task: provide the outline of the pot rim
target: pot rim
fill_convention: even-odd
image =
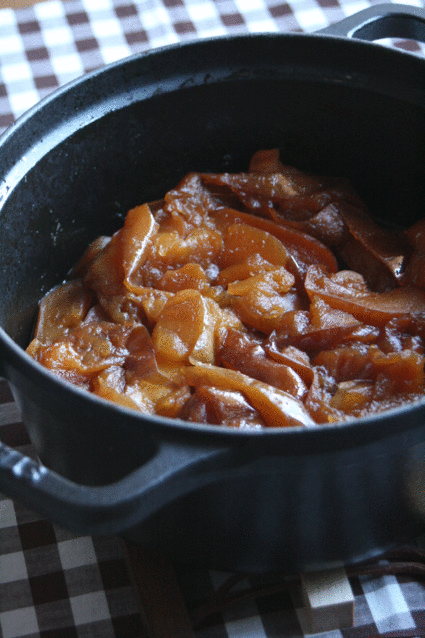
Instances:
[[[262,32],[226,34],[173,43],[137,52],[89,71],[63,84],[41,99],[16,119],[0,136],[0,146],[23,125],[37,113],[48,106],[50,102],[55,101],[61,96],[78,87],[92,81],[96,78],[112,72],[117,68],[133,64],[140,60],[156,57],[182,49],[202,48],[217,44],[246,41],[250,43],[254,41],[283,40],[305,41],[310,39],[314,42],[323,41],[334,41],[338,47],[347,46],[351,48],[355,48],[370,50],[378,55],[393,56],[400,59],[409,59],[411,64],[425,65],[425,59],[419,57],[410,51],[387,47],[373,41],[359,39],[349,35],[346,37],[332,31],[333,25],[325,29],[310,33],[300,32]],[[403,7],[404,5],[391,5],[384,4],[370,7],[370,9],[375,9],[382,7]],[[362,11],[350,17],[353,18],[362,13]],[[418,7],[407,5],[412,9],[418,9]],[[340,25],[342,21],[335,24],[336,26]],[[370,10],[366,8],[365,13]]]

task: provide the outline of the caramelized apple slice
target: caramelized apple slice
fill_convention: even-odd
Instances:
[[[406,256],[409,251],[408,245],[402,233],[398,232],[392,232],[378,226],[370,216],[363,209],[345,204],[340,211],[343,219],[353,237],[369,252],[388,269],[396,281],[401,281],[405,265]]]
[[[87,313],[84,319],[83,324],[91,323],[106,322],[110,321],[111,317],[107,314],[100,304],[94,304]]]
[[[186,368],[186,375],[188,383],[196,387],[203,386],[211,386],[225,390],[241,392],[252,406],[260,415],[268,427],[300,426],[314,426],[314,422],[304,407],[302,402],[283,391],[236,371],[198,362],[194,366]]]
[[[95,259],[109,243],[111,239],[109,236],[99,236],[89,245],[78,262],[71,271],[70,278],[79,278],[83,279],[86,275],[89,268]]]
[[[376,376],[375,370],[370,358],[368,345],[358,342],[329,350],[324,350],[318,354],[312,361],[313,366],[326,369],[328,375],[338,383],[357,379],[362,380],[374,380]]]
[[[240,333],[245,333],[247,329],[246,328],[232,308],[221,308],[213,303],[211,308],[216,317],[215,331],[216,349],[216,362],[217,366],[221,360],[221,348],[229,330],[234,330]]]
[[[199,174],[192,172],[185,176],[175,188],[167,192],[165,196],[165,211],[178,213],[187,224],[192,228],[202,226],[206,224],[209,212],[220,205],[219,201],[203,184]]]
[[[289,222],[291,221],[286,221],[286,223],[315,238],[330,247],[334,247],[339,246],[347,241],[350,237],[349,230],[342,217],[341,212],[341,207],[343,204],[332,202],[323,208],[313,216],[306,220]]]
[[[136,295],[130,297],[133,303],[141,305],[146,317],[149,326],[153,326],[158,320],[166,304],[174,297],[174,293],[160,290],[150,287],[140,287]]]
[[[373,382],[361,380],[355,379],[357,380],[343,382],[339,383],[336,391],[330,400],[330,406],[342,411],[348,415],[356,415],[360,409],[364,409],[373,399]]]
[[[300,303],[297,293],[289,294],[294,283],[294,278],[285,268],[276,268],[268,272],[256,275],[247,279],[229,284],[228,289],[231,305],[243,323],[268,335],[279,324],[281,315]]]
[[[120,232],[122,256],[122,263],[124,274],[124,283],[128,290],[137,293],[137,284],[133,283],[133,279],[138,270],[142,267],[147,257],[149,248],[154,236],[158,229],[158,225],[155,221],[148,204],[143,204],[132,209],[127,213],[124,225]]]
[[[247,259],[255,253],[272,264],[278,266],[285,266],[287,259],[287,253],[281,241],[268,232],[243,223],[236,223],[229,226],[224,236],[224,241],[223,250],[219,257],[219,264],[222,269],[239,263]]]
[[[372,363],[376,371],[376,377],[380,374],[390,379],[393,393],[418,393],[423,391],[424,383],[424,356],[411,350],[404,350],[401,352],[397,352],[385,354],[376,346],[371,346],[369,350],[369,355]]]
[[[144,413],[155,414],[170,417],[175,416],[190,396],[190,390],[188,386],[180,388],[171,388],[163,384],[155,383],[143,379],[133,385],[129,386],[129,393],[131,397],[139,406]]]
[[[255,153],[250,160],[248,172],[252,173],[269,174],[284,172],[285,168],[279,158],[280,154],[279,149],[270,149],[260,150]]]
[[[244,374],[282,390],[301,400],[307,391],[307,387],[301,378],[294,369],[276,361],[269,359],[260,344],[255,342],[245,334],[235,330],[228,330],[225,338],[220,350],[221,361],[224,367],[234,370],[238,370]]]
[[[135,355],[149,372],[156,369],[156,364],[149,334],[145,326],[127,326],[106,322],[89,323],[76,327],[67,334],[63,335],[52,344],[40,350],[38,354],[39,361],[46,367],[55,371],[66,370],[72,370],[83,376],[89,377],[110,366],[123,365],[128,357]]]
[[[423,393],[418,394],[414,393],[401,393],[393,395],[391,393],[391,389],[381,398],[375,398],[363,408],[358,411],[355,415],[357,418],[373,416],[379,412],[382,412],[411,405],[423,399]],[[375,396],[376,385],[375,383],[374,390],[374,394]]]
[[[419,288],[408,286],[381,293],[376,293],[369,291],[361,275],[348,271],[341,271],[334,275],[328,275],[321,267],[311,266],[308,270],[305,281],[305,288],[310,298],[317,295],[333,308],[342,310],[351,314],[359,320],[367,324],[378,326],[384,325],[394,317],[400,317],[408,313],[425,312],[425,291]]]
[[[92,381],[91,389],[93,394],[126,408],[140,411],[140,404],[131,397],[131,393],[127,391],[124,370],[119,366],[111,366],[98,374]]]
[[[261,291],[266,295],[273,296],[277,293],[283,295],[290,291],[294,283],[294,279],[293,275],[283,268],[275,268],[263,272],[252,276],[241,281],[229,283],[228,288],[229,295],[234,296],[239,296],[243,297],[256,290]]]
[[[394,275],[384,262],[377,257],[366,247],[356,239],[352,238],[340,247],[338,251],[343,262],[352,270],[361,274],[370,290],[376,292],[384,292],[398,287],[398,283]]]
[[[417,250],[425,251],[425,219],[421,219],[416,222],[405,231],[405,235],[413,248]]]
[[[204,269],[198,264],[190,262],[180,268],[173,270],[167,270],[157,284],[157,288],[161,290],[166,290],[175,293],[187,289],[199,290],[199,292],[203,292],[209,289],[209,281]]]
[[[140,325],[132,328],[128,335],[125,344],[127,351],[123,365],[126,371],[127,383],[131,380],[136,381],[143,379],[161,383],[167,386],[166,379],[159,371],[156,359],[155,351],[151,337],[145,326]]]
[[[158,414],[162,416],[175,417],[190,396],[189,386],[177,387],[171,387],[165,384],[155,383],[146,378],[129,383],[126,372],[122,368],[112,367],[98,374],[92,381],[93,392],[97,395],[108,400],[128,408],[137,410],[149,414]]]
[[[156,285],[156,290],[164,290],[170,292],[178,292],[188,289],[198,290],[203,296],[208,297],[215,301],[220,305],[227,305],[227,294],[224,287],[220,285],[211,285],[209,281],[216,278],[218,268],[213,265],[209,266],[205,269],[196,263],[189,262],[180,268],[167,270],[163,275]]]
[[[425,317],[423,314],[415,313],[393,319],[387,323],[382,331],[378,344],[379,348],[386,353],[395,352],[399,352],[405,349],[414,350],[420,354],[424,354],[425,326]]]
[[[309,357],[305,352],[293,346],[288,346],[284,347],[279,351],[271,341],[265,347],[265,352],[270,358],[292,368],[296,372],[306,385],[308,387],[310,386],[313,380],[313,371]]]
[[[218,274],[216,278],[216,283],[220,285],[225,286],[236,281],[241,281],[253,276],[267,272],[273,271],[275,267],[268,261],[262,257],[258,253],[254,253],[242,261],[222,269]]]
[[[90,307],[92,300],[92,295],[82,283],[81,279],[75,279],[54,288],[44,296],[40,304],[38,317],[34,337],[42,343],[53,343],[57,337],[80,324],[84,319]]]
[[[123,283],[124,277],[124,271],[122,263],[122,245],[120,231],[117,231],[110,240],[87,267],[87,271],[84,280],[84,284],[97,294],[106,297],[110,295],[122,295],[127,293]]]
[[[155,414],[169,418],[178,418],[179,412],[191,396],[190,386],[186,385],[182,385],[174,388],[170,388],[169,392],[164,394],[157,399],[155,406]]]
[[[304,403],[305,407],[317,424],[335,423],[346,419],[345,413],[337,408],[331,405],[332,398],[337,390],[337,386],[334,380],[329,376],[324,368],[318,367],[313,368],[314,375],[313,382],[310,387]]]
[[[213,228],[202,227],[193,229],[184,239],[175,231],[158,233],[151,245],[143,270],[139,275],[139,280],[134,282],[141,287],[146,286],[155,287],[167,270],[175,270],[184,266],[188,263],[197,263],[204,269],[210,266],[221,252],[223,247],[222,234]],[[131,288],[137,294],[138,288]]]
[[[166,361],[188,361],[189,357],[193,357],[211,363],[215,361],[216,344],[215,339],[215,327],[217,316],[212,309],[213,302],[204,298],[197,290],[184,290],[176,294],[164,307],[152,332],[152,338],[156,352]]]
[[[405,282],[418,286],[425,287],[425,218],[417,222],[405,231],[405,235],[409,243],[413,247],[413,251],[409,258],[405,275]]]
[[[304,276],[309,265],[321,265],[330,272],[337,272],[338,266],[336,259],[331,250],[316,239],[287,225],[277,224],[271,221],[229,208],[223,208],[215,211],[211,211],[210,215],[216,222],[218,228],[238,223],[249,225],[264,231],[275,237],[282,243],[290,257],[291,267],[291,272],[296,273],[300,277]],[[286,268],[290,268],[289,261]]]
[[[110,242],[103,248],[88,267],[85,281],[96,293],[103,296],[125,294],[125,289],[137,293],[139,286],[137,278],[138,271],[146,259],[150,245],[158,227],[153,217],[148,204],[144,204],[131,209],[127,214],[123,227],[113,235]]]
[[[368,346],[356,343],[347,347],[319,353],[313,361],[314,365],[326,367],[328,374],[337,381],[370,380],[375,382],[379,379],[386,379],[391,387],[391,394],[404,393],[419,393],[423,391],[424,383],[424,355],[409,349],[397,352],[383,353],[376,344]]]
[[[299,311],[286,313],[281,317],[278,328],[271,333],[266,343],[266,348],[275,353],[288,346],[293,346],[312,355],[321,350],[328,350],[348,341],[373,341],[379,336],[379,332],[375,327],[364,325],[351,314],[331,307],[319,298],[314,296],[309,311]]]
[[[311,196],[330,184],[331,180],[308,175],[292,167],[282,167],[279,172],[269,172],[265,173],[255,172],[241,173],[201,174],[202,182],[210,187],[227,187],[233,191],[244,205],[255,214],[266,214],[274,205],[283,209],[305,209],[317,212],[323,206],[322,202]]]
[[[408,262],[404,279],[405,283],[420,287],[425,288],[425,251],[417,249],[419,250],[414,250]]]
[[[243,429],[262,429],[266,424],[255,409],[248,403],[240,392],[229,391],[207,386],[200,386],[192,395],[183,406],[178,415],[179,418],[187,421],[200,423],[236,427]]]
[[[99,304],[106,316],[106,320],[121,324],[136,323],[144,324],[146,320],[146,316],[142,305],[136,297],[124,289],[124,294],[113,294],[106,296],[99,294],[98,297]]]

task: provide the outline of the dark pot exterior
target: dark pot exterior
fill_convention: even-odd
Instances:
[[[377,555],[389,546],[409,540],[424,530],[425,499],[424,486],[425,408],[422,404],[363,421],[306,431],[294,429],[242,432],[144,417],[99,400],[61,382],[30,359],[22,350],[28,341],[38,301],[45,292],[64,277],[90,240],[119,228],[129,207],[159,197],[189,171],[244,170],[252,153],[261,148],[280,147],[283,161],[309,171],[349,177],[379,219],[391,224],[410,224],[425,213],[425,60],[357,40],[325,35],[282,34],[234,37],[188,44],[129,58],[65,87],[32,110],[4,135],[0,143],[0,369],[11,385],[43,467],[0,445],[0,489],[63,525],[88,533],[119,533],[167,552],[174,558],[221,569],[254,571],[320,568]],[[409,24],[424,25],[423,11],[413,9]]]

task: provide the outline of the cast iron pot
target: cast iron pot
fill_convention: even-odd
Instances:
[[[356,422],[307,430],[294,428],[247,432],[145,416],[110,404],[64,383],[29,358],[23,351],[30,337],[40,296],[63,278],[91,239],[119,228],[129,207],[160,197],[190,170],[234,171],[246,169],[251,154],[261,148],[280,147],[283,161],[313,172],[349,177],[376,215],[387,224],[410,224],[425,213],[425,60],[363,40],[391,36],[425,39],[425,11],[408,6],[380,5],[357,15],[317,35],[265,34],[199,41],[130,57],[71,83],[35,107],[6,132],[0,143],[0,350],[1,372],[9,381],[42,465],[4,446],[0,447],[0,489],[59,524],[87,534],[120,534],[170,554],[170,558],[221,569],[253,571],[318,568],[370,558],[395,544],[411,539],[425,530],[425,407],[423,403]]]

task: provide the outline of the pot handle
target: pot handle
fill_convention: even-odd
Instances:
[[[156,454],[144,465],[117,482],[103,486],[86,486],[72,482],[20,452],[0,443],[0,490],[11,498],[19,500],[50,520],[65,528],[90,535],[119,534],[145,520],[153,513],[170,502],[194,489],[214,481],[218,473],[227,465],[226,460],[230,450],[196,446],[173,441],[159,444]]]
[[[425,42],[425,9],[410,5],[385,3],[372,6],[314,33],[322,35],[332,35],[371,41],[386,38],[402,38]]]

